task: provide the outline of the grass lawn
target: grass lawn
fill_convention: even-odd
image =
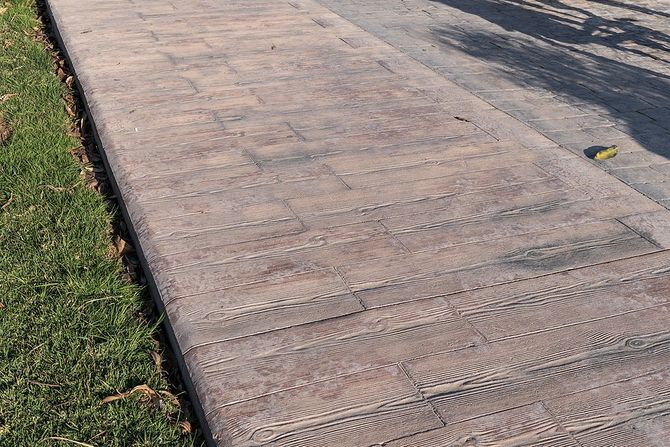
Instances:
[[[36,29],[40,26],[33,0],[0,1],[0,192],[0,373],[0,447],[89,445],[98,446],[175,446],[200,445],[193,434],[182,435],[177,418],[179,411],[167,394],[158,394],[162,399],[148,402],[146,393],[135,393],[129,397],[101,404],[103,398],[146,384],[153,390],[169,390],[169,384],[152,359],[151,352],[155,350],[154,327],[139,317],[145,305],[139,289],[122,278],[123,266],[110,249],[112,216],[103,197],[85,185],[80,176],[81,166],[68,151],[80,146],[80,141],[70,134],[71,120],[63,105],[67,89],[54,72],[54,65],[43,43],[35,40]]]

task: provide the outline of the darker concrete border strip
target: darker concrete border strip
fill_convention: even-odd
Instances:
[[[204,439],[209,447],[218,447],[214,440],[201,404],[175,336],[174,331],[167,315],[164,304],[152,273],[150,269],[139,239],[133,225],[113,172],[110,167],[94,118],[91,112],[85,90],[81,84],[77,71],[78,67],[74,64],[63,38],[58,18],[54,13],[49,0],[44,0],[45,10],[51,22],[51,28],[60,48],[72,71],[75,75],[76,86],[90,123],[93,134],[115,195],[118,199],[118,203],[135,247],[149,287],[150,292],[159,312],[165,316],[163,324],[172,349],[174,353],[184,385],[189,395],[195,413],[200,423]]]

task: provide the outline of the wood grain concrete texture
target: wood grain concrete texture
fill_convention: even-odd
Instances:
[[[323,4],[450,80],[540,132],[548,138],[579,155],[613,144],[620,146],[620,156],[605,163],[595,163],[632,187],[670,208],[670,2],[665,0],[619,1],[559,0],[375,0],[363,2],[352,0],[322,0]],[[476,116],[477,110],[458,110],[463,117]]]
[[[412,27],[417,14],[399,15],[400,2],[343,2],[341,14],[366,22],[362,28],[315,1],[129,0],[48,0],[52,15],[78,76],[109,165],[213,438],[218,446],[653,446],[670,445],[670,255],[670,210],[640,192],[505,111],[502,91],[495,102],[460,86],[424,62],[411,52],[376,36],[392,19]],[[561,119],[550,106],[545,117],[559,130]],[[488,76],[486,83],[494,90],[505,78]],[[580,123],[600,123],[588,113]]]

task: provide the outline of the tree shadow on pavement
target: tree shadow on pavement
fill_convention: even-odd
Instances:
[[[594,12],[557,0],[528,1],[524,0],[434,0],[434,1],[478,17],[500,27],[485,31],[451,26],[430,28],[441,45],[456,47],[474,57],[498,68],[497,74],[521,86],[549,91],[573,104],[582,104],[617,124],[618,128],[628,134],[646,149],[670,159],[670,35],[640,24],[638,18],[650,17],[658,24],[670,23],[670,14],[641,6],[625,4],[614,0],[596,0],[592,3],[604,5],[610,18],[599,17]]]

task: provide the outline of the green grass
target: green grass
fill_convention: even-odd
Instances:
[[[109,248],[112,217],[102,197],[81,183],[79,165],[69,153],[80,142],[69,134],[70,122],[62,101],[67,90],[54,73],[53,63],[43,44],[34,39],[34,28],[40,26],[33,0],[13,0],[4,4],[0,2],[0,95],[16,95],[0,101],[0,114],[12,129],[11,138],[0,145],[0,206],[5,205],[0,212],[0,446],[64,446],[82,443],[98,446],[181,446],[197,444],[192,436],[181,436],[179,424],[166,414],[177,411],[168,400],[165,408],[157,408],[135,396],[101,405],[102,398],[145,383],[155,390],[169,390],[167,381],[151,361],[150,353],[154,348],[153,334],[156,328],[138,317],[144,305],[140,289],[122,279],[122,264],[111,256]]]

